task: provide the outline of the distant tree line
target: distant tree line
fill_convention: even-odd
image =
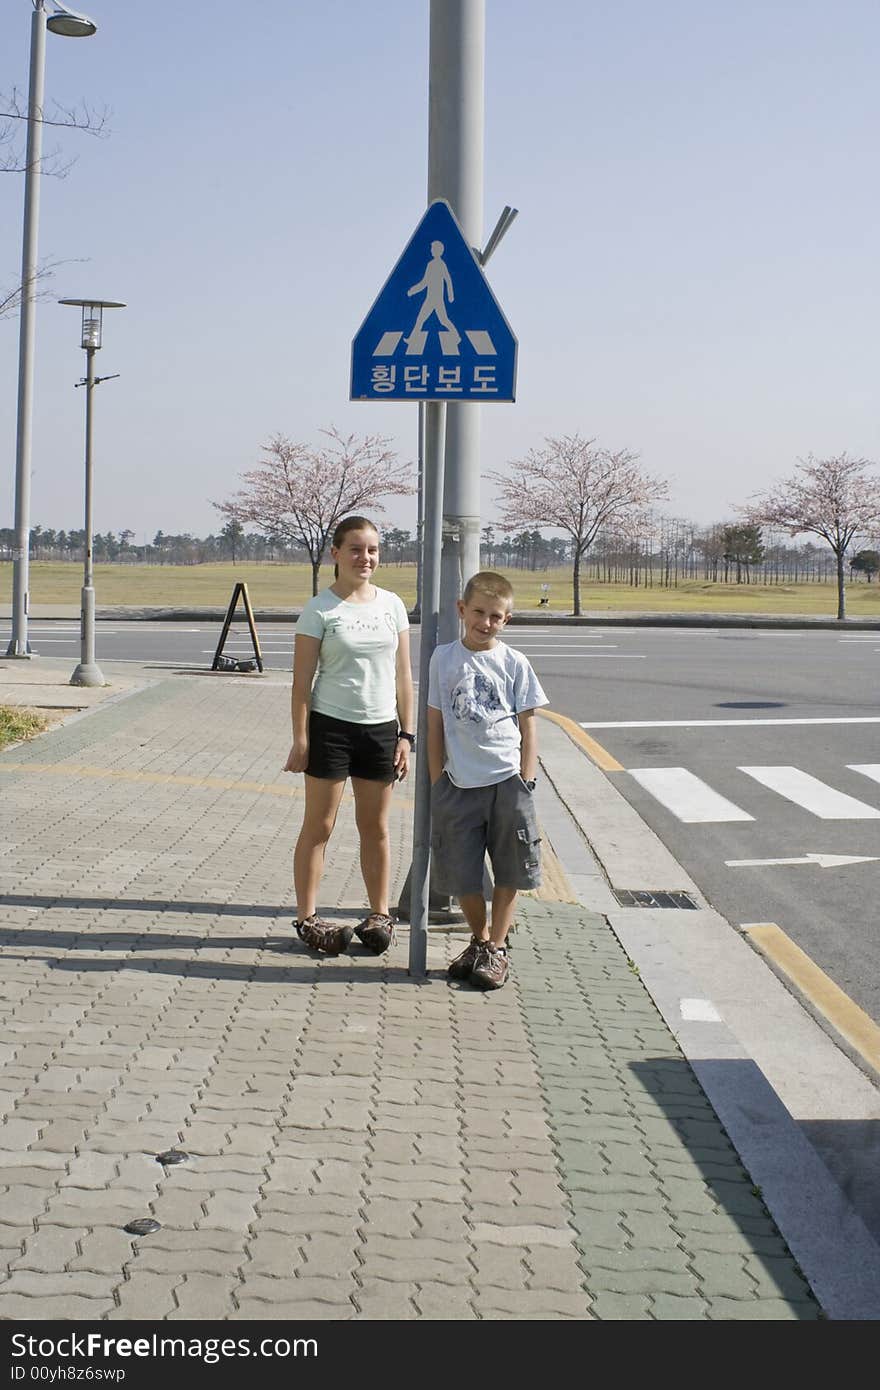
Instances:
[[[730,523],[701,528],[680,519],[656,518],[637,537],[609,528],[599,534],[581,568],[582,579],[590,583],[627,583],[637,587],[674,587],[680,582],[755,584],[828,583],[834,579],[834,555],[828,547],[811,543],[787,544],[771,533],[764,540],[760,526]],[[93,547],[95,562],[124,564],[193,565],[205,563],[309,563],[306,548],[245,531],[241,524],[230,520],[219,533],[201,537],[157,531],[151,541],[135,545],[133,530],[95,534]],[[547,537],[537,528],[505,535],[489,524],[481,532],[481,564],[491,568],[519,569],[533,572],[572,567],[572,542],[564,537]],[[80,561],[83,553],[83,530],[57,530],[37,525],[31,529],[30,557],[34,561]],[[385,566],[417,563],[417,536],[410,530],[391,527],[382,530],[382,561]],[[880,572],[880,550],[869,547],[857,551],[848,561],[851,578],[874,582]],[[12,528],[0,528],[0,559],[11,560],[16,536]]]
[[[308,561],[308,556],[302,546],[285,546],[276,539],[255,534],[246,534],[239,523],[229,522],[219,533],[200,538],[189,533],[175,534],[158,531],[150,542],[134,544],[134,531],[109,532],[93,536],[93,556],[96,562],[107,563],[169,565],[194,565],[213,562],[262,562],[291,563]],[[74,561],[83,559],[84,530],[56,530],[39,526],[32,527],[30,535],[30,559],[44,561]],[[0,528],[0,559],[11,560],[16,534],[11,528]]]

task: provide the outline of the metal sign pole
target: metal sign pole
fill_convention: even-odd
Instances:
[[[439,620],[443,493],[446,421],[446,402],[426,400],[424,404],[425,433],[423,495],[422,593],[420,637],[417,747],[413,833],[413,852],[410,885],[410,923],[409,974],[419,977],[426,976],[431,834],[430,783],[427,750],[427,709],[430,660],[436,646]]]

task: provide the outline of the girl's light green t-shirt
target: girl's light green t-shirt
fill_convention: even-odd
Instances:
[[[321,644],[311,700],[311,710],[342,720],[358,723],[384,723],[397,719],[396,676],[396,656],[400,632],[409,627],[406,609],[399,596],[377,587],[375,598],[367,603],[355,603],[341,599],[328,588],[307,601],[296,624],[296,632],[317,638]]]

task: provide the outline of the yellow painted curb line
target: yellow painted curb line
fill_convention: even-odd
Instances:
[[[572,741],[603,771],[623,771],[624,767],[596,741],[584,732],[577,723],[569,718],[554,711],[544,708],[538,708],[537,713],[557,724],[564,730]]]
[[[819,1011],[870,1066],[880,1071],[880,1028],[873,1021],[821,968],[774,923],[743,924],[742,929],[765,957],[774,964],[793,982],[808,1001]]]

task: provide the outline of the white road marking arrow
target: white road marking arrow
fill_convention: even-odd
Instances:
[[[878,856],[852,856],[817,853],[810,853],[805,856],[789,858],[765,859],[752,859],[736,861],[725,861],[726,867],[758,867],[765,866],[809,864],[824,868],[837,867],[864,862],[875,862]]]

